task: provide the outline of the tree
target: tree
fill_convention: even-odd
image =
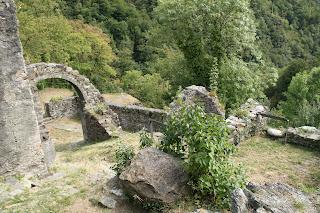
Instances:
[[[26,8],[22,7],[20,12],[19,10],[18,17],[21,25],[20,30],[20,37],[24,50],[24,56],[27,63],[49,62],[66,64],[80,71],[80,73],[85,75],[102,91],[108,91],[112,85],[111,79],[116,75],[115,70],[110,66],[115,59],[115,56],[110,45],[110,38],[99,29],[98,28],[87,25],[80,21],[69,21],[61,15],[43,16],[36,17],[30,14]]]
[[[122,78],[122,86],[125,91],[142,101],[146,104],[151,107],[156,107],[161,108],[165,106],[166,104],[165,100],[168,100],[170,86],[168,82],[162,79],[160,75],[156,73],[154,74],[149,74],[143,75],[141,71],[137,71],[133,70],[134,71],[128,71]]]
[[[293,78],[287,91],[286,96],[287,100],[280,103],[280,108],[285,116],[290,120],[290,124],[294,126],[300,126],[307,125],[311,126],[320,127],[320,67],[311,69],[311,71],[306,71],[299,73]]]
[[[193,72],[194,84],[202,85],[208,87],[210,83],[209,77],[211,71],[216,64],[221,65],[224,59],[236,56],[239,57],[244,50],[250,50],[250,54],[255,54],[255,26],[253,14],[249,7],[249,1],[245,0],[219,0],[215,1],[209,0],[178,0],[174,1],[168,0],[160,0],[159,5],[156,9],[159,21],[162,24],[172,33],[176,43],[183,53],[188,63]]]

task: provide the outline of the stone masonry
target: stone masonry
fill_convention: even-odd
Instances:
[[[161,131],[164,121],[167,116],[167,112],[163,110],[143,107],[134,105],[130,105],[128,106],[116,104],[109,102],[107,102],[108,107],[115,113],[117,114],[120,124],[123,130],[135,132],[139,131],[145,128],[151,131],[155,131],[156,132]],[[77,116],[80,112],[78,104],[79,101],[77,97],[63,98],[65,99],[54,101],[47,102],[45,107],[47,112],[45,113],[51,118]]]
[[[18,25],[16,15],[16,9],[13,0],[0,0],[0,175],[11,175],[19,173],[30,173],[43,175],[48,171],[44,159],[44,154],[41,146],[40,133],[30,87],[30,85],[27,79],[26,72],[21,45],[18,35]]]
[[[84,138],[87,141],[100,141],[108,139],[113,135],[111,129],[116,129],[118,122],[117,116],[105,105],[104,100],[101,94],[85,76],[80,75],[78,71],[61,64],[47,63],[39,63],[37,64],[32,64],[27,66],[27,72],[36,105],[36,110],[38,117],[39,125],[42,130],[41,133],[42,142],[45,148],[47,159],[46,159],[49,164],[53,161],[53,153],[47,151],[54,150],[53,145],[48,136],[48,132],[44,126],[43,117],[44,113],[40,105],[37,88],[37,83],[42,80],[58,78],[59,79],[63,79],[69,82],[74,88],[79,98],[77,106],[78,110],[81,120]],[[105,110],[102,116],[94,113],[94,108],[104,106]],[[59,114],[56,109],[55,113]],[[61,105],[59,110],[62,110]],[[53,111],[48,113],[54,113]]]

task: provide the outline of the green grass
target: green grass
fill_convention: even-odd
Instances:
[[[269,139],[267,138],[255,137],[240,144],[237,154],[232,157],[234,162],[243,164],[247,170],[247,175],[249,180],[256,183],[279,182],[283,182],[298,188],[308,193],[313,193],[320,189],[320,172],[319,168],[320,162],[320,152],[302,147],[289,144],[285,144],[282,142]]]

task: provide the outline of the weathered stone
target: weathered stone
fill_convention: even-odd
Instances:
[[[278,183],[274,184],[268,184],[261,186],[250,184],[247,185],[247,188],[242,190],[240,189],[235,190],[232,194],[232,213],[262,212],[273,213],[290,213],[301,212],[316,213],[317,211],[312,203],[308,197],[300,191],[292,187],[285,184]]]
[[[267,119],[262,117],[261,113],[268,113],[268,108],[262,105],[258,102],[252,99],[248,99],[248,101],[244,104],[236,111],[241,112],[241,115],[230,115],[226,120],[226,121],[231,132],[230,137],[231,142],[237,145],[242,141],[248,138],[258,134],[265,129]]]
[[[141,130],[145,128],[151,131],[161,131],[162,129],[163,123],[168,114],[164,111],[159,109],[147,108],[141,106],[133,105],[122,105],[106,102],[108,106],[113,112],[117,114],[119,120],[119,124],[123,130],[136,132]],[[62,117],[75,116],[79,114],[81,110],[79,106],[79,98],[75,97],[71,97],[60,100],[52,101],[46,104],[46,114],[54,118],[58,117]]]
[[[21,45],[18,34],[15,4],[12,0],[1,0],[0,3],[0,175],[9,175],[17,173],[24,173],[43,174],[48,171],[44,162],[44,154],[41,148],[40,131],[37,124],[37,120],[29,82],[26,78],[26,72]]]
[[[119,177],[126,192],[133,196],[137,196],[143,200],[170,203],[174,202],[183,197],[187,192],[187,188],[186,184],[188,177],[181,164],[180,161],[168,154],[154,148],[147,148],[140,151],[132,161],[131,164]]]
[[[205,87],[192,85],[186,88],[177,96],[175,101],[170,104],[170,108],[174,111],[178,110],[181,106],[181,102],[182,102],[187,105],[194,105],[194,104],[198,105],[203,106],[206,113],[212,113],[220,115],[225,116],[225,112],[221,106],[217,96],[216,95],[212,95],[207,91]]]
[[[113,198],[106,196],[105,196],[101,198],[100,203],[101,204],[106,207],[110,209],[114,209],[115,208],[117,203],[116,200],[113,199]]]
[[[313,127],[303,126],[305,127],[295,128],[289,128],[287,131],[287,142],[295,144],[313,148],[318,149],[320,149],[320,130],[314,127]]]
[[[80,101],[78,97],[68,97],[61,100],[51,100],[47,103],[45,103],[45,117],[49,117],[53,119],[63,117],[68,117],[72,118],[74,117],[78,117],[81,109],[80,102],[79,104]]]
[[[277,138],[283,138],[285,136],[285,132],[282,131],[277,129],[272,128],[268,128],[267,130],[267,134],[272,137]]]
[[[162,130],[163,125],[164,121],[167,116],[167,112],[164,111],[159,109],[148,108],[132,105],[128,106],[112,104],[107,104],[111,108],[113,112],[117,113],[122,129],[125,130],[136,132],[141,130],[145,128],[146,129],[153,132],[157,132]]]
[[[53,117],[80,115],[82,123],[83,134],[86,141],[102,141],[108,139],[113,136],[114,132],[112,131],[117,129],[119,122],[116,114],[105,105],[103,98],[99,91],[94,87],[86,77],[80,75],[78,71],[75,71],[71,68],[61,64],[45,63],[40,63],[36,64],[32,64],[27,66],[28,79],[30,80],[33,90],[34,100],[39,99],[36,87],[37,82],[47,79],[56,78],[63,79],[69,82],[74,88],[78,96],[78,100],[74,100],[74,98],[70,98],[62,101],[55,101],[46,104],[46,114]],[[42,141],[46,156],[52,156],[51,150],[54,150],[53,144],[45,134],[41,134]],[[36,109],[38,117],[39,126],[43,125],[43,114],[39,101],[36,101],[37,105]],[[92,113],[97,106],[105,106],[103,118]],[[52,163],[52,157],[48,160],[48,164]]]

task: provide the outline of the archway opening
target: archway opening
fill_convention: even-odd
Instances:
[[[84,103],[83,95],[76,85],[66,80],[55,78],[48,79],[37,81],[37,85],[39,101],[44,124],[49,132],[49,136],[53,143],[56,151],[60,152],[65,150],[69,147],[78,144],[83,143],[85,139],[83,128],[83,118],[82,118]]]

